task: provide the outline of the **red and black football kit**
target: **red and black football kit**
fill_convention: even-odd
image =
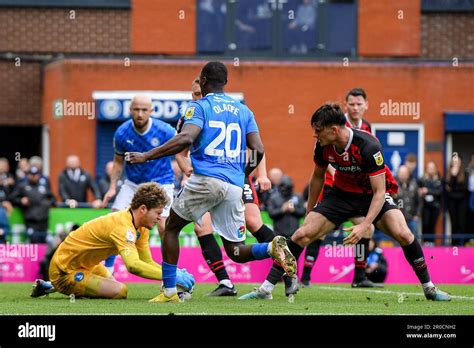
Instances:
[[[354,129],[362,130],[372,133],[371,124],[363,118],[359,120],[358,124],[353,124],[348,115],[346,114],[345,113],[346,121],[346,126],[351,128]]]
[[[360,119],[358,124],[357,125],[353,125],[350,120],[347,114],[345,114],[346,120],[346,126],[353,129],[358,129],[366,131],[370,133],[372,133],[371,126],[369,122],[364,119]],[[329,192],[329,191],[333,185],[334,178],[333,177],[328,171],[326,174],[325,179],[324,186],[318,200],[319,203]]]
[[[398,208],[390,195],[396,193],[398,189],[397,184],[384,162],[380,143],[374,136],[366,132],[349,128],[350,136],[347,146],[342,153],[338,153],[334,145],[321,146],[318,141],[315,147],[314,154],[314,162],[321,167],[327,167],[330,163],[336,170],[333,186],[325,198],[312,210],[320,213],[337,226],[353,217],[366,216],[372,200],[373,194],[370,182],[370,177],[385,174],[386,188],[386,199],[380,212],[374,221],[375,224],[387,210]]]
[[[259,202],[257,193],[253,178],[252,176],[248,176],[250,177],[246,177],[244,181],[243,194],[242,198],[244,202],[244,204],[251,203],[255,204],[259,207]]]

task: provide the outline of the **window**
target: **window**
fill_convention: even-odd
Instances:
[[[198,54],[205,55],[212,54],[234,56],[240,55],[247,56],[279,57],[332,56],[353,56],[356,52],[356,24],[357,8],[354,0],[204,0],[197,0],[198,13],[197,30]]]

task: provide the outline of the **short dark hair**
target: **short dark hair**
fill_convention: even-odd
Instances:
[[[348,100],[349,96],[361,96],[365,99],[363,100],[367,100],[367,96],[365,90],[359,87],[358,88],[354,88],[349,91],[346,96],[346,101]]]
[[[147,182],[139,185],[137,190],[132,200],[131,205],[132,210],[138,209],[141,205],[145,205],[147,209],[159,208],[160,207],[164,208],[165,206],[169,204],[169,199],[167,195],[163,189],[159,184],[152,182]]]
[[[226,67],[222,62],[216,61],[211,61],[206,64],[202,69],[200,77],[206,77],[206,81],[215,86],[222,86],[227,83],[228,71]]]
[[[311,126],[313,127],[315,126],[324,128],[325,127],[336,125],[345,125],[346,121],[346,118],[341,108],[338,104],[332,103],[325,103],[314,112],[311,119]]]

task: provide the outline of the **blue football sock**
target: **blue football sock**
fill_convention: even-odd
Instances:
[[[117,255],[112,255],[108,257],[105,261],[105,267],[113,267],[115,262],[116,256]]]
[[[176,286],[176,279],[177,265],[169,264],[163,261],[162,264],[162,276],[163,284],[165,288],[175,288]]]
[[[270,256],[268,252],[268,244],[270,243],[258,243],[252,245],[252,250],[251,248],[252,253],[255,258],[255,259],[260,260],[265,259],[270,257]]]

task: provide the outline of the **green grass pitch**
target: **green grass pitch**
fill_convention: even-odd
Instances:
[[[293,303],[289,303],[281,283],[275,288],[273,300],[261,300],[243,301],[233,297],[212,298],[206,295],[215,288],[216,284],[197,284],[192,299],[184,303],[170,304],[148,303],[149,299],[159,294],[160,284],[129,284],[128,300],[79,299],[71,300],[66,296],[59,294],[52,294],[46,297],[38,298],[30,298],[31,283],[0,283],[0,315],[31,314],[66,314],[75,315],[88,314],[153,315],[184,314],[247,315],[260,314],[283,315],[448,315],[474,315],[474,285],[444,285],[440,287],[454,296],[450,303],[426,301],[419,285],[387,285],[382,289],[351,289],[349,284],[316,284],[300,290]],[[237,284],[239,296],[253,289],[253,284]]]

